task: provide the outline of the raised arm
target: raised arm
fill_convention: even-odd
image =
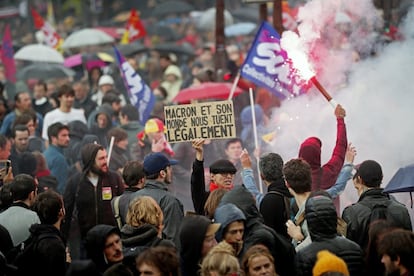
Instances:
[[[244,186],[245,186],[254,197],[256,200],[256,205],[259,206],[264,196],[264,194],[259,191],[256,185],[252,167],[252,163],[249,154],[246,149],[244,149],[240,157],[242,168],[242,177]]]
[[[340,172],[336,182],[332,187],[326,190],[331,196],[332,198],[336,198],[338,196],[343,192],[348,181],[351,179],[352,175],[353,165],[354,159],[357,153],[355,147],[351,145],[353,144],[349,142],[345,156],[345,162]]]
[[[194,209],[197,214],[204,215],[204,206],[206,201],[209,194],[205,189],[205,184],[203,152],[204,139],[197,139],[192,142],[193,147],[196,151],[196,157],[193,163],[193,168],[191,176],[191,193]]]

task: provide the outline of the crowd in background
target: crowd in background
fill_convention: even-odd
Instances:
[[[56,20],[57,31],[64,37],[81,26],[111,21],[122,11],[137,7],[149,31],[151,25],[169,25],[167,33],[148,34],[136,47],[141,49],[123,53],[128,62],[151,88],[157,99],[149,120],[142,124],[137,108],[132,104],[116,63],[108,61],[99,66],[77,68],[75,77],[54,79],[20,79],[13,88],[5,79],[4,66],[0,68],[0,159],[4,166],[1,170],[0,252],[3,256],[0,275],[78,275],[82,272],[92,275],[314,275],[413,275],[414,236],[407,208],[380,189],[383,177],[381,165],[372,159],[354,166],[355,148],[348,142],[345,123],[346,112],[339,104],[334,111],[337,129],[336,145],[330,160],[321,165],[321,140],[311,136],[298,146],[298,158],[283,161],[279,154],[271,152],[270,142],[260,139],[260,152],[255,148],[252,133],[253,110],[261,138],[272,131],[269,121],[282,102],[266,89],[257,88],[255,94],[255,107],[251,108],[247,92],[233,98],[237,138],[221,140],[198,139],[191,142],[170,144],[165,137],[164,106],[175,104],[174,98],[182,89],[210,82],[231,82],[236,76],[254,38],[255,32],[226,38],[226,73],[215,73],[214,29],[200,31],[192,14],[171,15],[161,19],[149,15],[161,1],[139,1],[135,4],[124,1],[112,1],[99,13],[89,18],[82,10],[83,4],[71,6],[73,1],[62,1],[62,9],[57,12],[65,20]],[[35,35],[22,18],[8,19],[12,26],[12,33],[19,46],[35,42]],[[338,208],[339,195],[348,183],[353,183],[359,198],[358,203],[348,206],[341,215]],[[113,51],[105,45],[74,49],[64,55],[104,52],[113,56]],[[230,11],[248,7],[238,1],[226,1],[226,6]],[[194,1],[193,5],[200,11],[213,6],[212,1]],[[253,84],[242,79],[238,86],[244,90]],[[39,1],[34,1],[40,11],[46,13],[46,7]],[[161,50],[156,47],[164,44],[172,47]],[[167,38],[168,32],[174,32],[174,38]],[[265,186],[265,192],[259,192],[260,184]],[[17,64],[20,71],[27,62]],[[126,22],[121,20],[116,27],[123,26]],[[379,37],[378,43],[384,43],[383,37]],[[356,53],[359,58],[364,58],[363,53]]]

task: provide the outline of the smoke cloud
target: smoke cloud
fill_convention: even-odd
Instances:
[[[413,79],[414,63],[414,9],[412,8],[399,28],[405,39],[379,47],[373,44],[374,38],[378,35],[375,31],[382,24],[377,11],[368,0],[354,0],[332,1],[314,0],[306,4],[299,12],[300,25],[299,32],[317,72],[317,77],[337,102],[343,106],[347,113],[345,120],[347,126],[348,140],[356,146],[358,153],[355,162],[357,164],[368,159],[374,159],[382,165],[384,177],[383,186],[387,184],[398,168],[414,163],[414,144],[412,140],[414,129],[412,119],[414,115],[414,83]],[[306,95],[284,101],[281,107],[276,110],[271,124],[277,128],[277,135],[273,151],[280,153],[285,161],[297,157],[300,143],[309,136],[318,136],[322,141],[322,163],[327,162],[332,153],[336,138],[336,120],[333,109],[316,89],[312,88]],[[357,200],[357,194],[349,182],[346,193],[340,197],[345,206]],[[353,61],[353,51],[357,50],[367,56],[374,48],[378,55],[366,57],[358,62]],[[411,204],[407,194],[399,194],[398,198],[407,205]],[[346,23],[349,18],[354,23]],[[341,34],[348,34],[344,39]]]

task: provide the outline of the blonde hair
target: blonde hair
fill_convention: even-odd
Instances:
[[[137,227],[146,224],[155,225],[158,229],[163,223],[163,214],[161,209],[157,202],[153,198],[149,196],[140,196],[133,200],[130,204],[128,208],[128,212],[126,218],[126,223],[132,226]]]
[[[272,265],[275,272],[274,262],[274,259],[267,247],[263,245],[259,244],[250,247],[245,253],[241,262],[242,268],[246,276],[249,276],[249,268],[253,259],[257,257],[262,256],[267,257]],[[274,273],[274,276],[278,274]]]
[[[238,259],[234,255],[234,251],[233,247],[229,244],[227,242],[223,241],[211,249],[207,256],[203,260],[201,266],[201,276],[211,276],[210,272],[215,272],[215,275],[220,276],[226,276],[232,273],[237,273],[240,271],[240,267]]]

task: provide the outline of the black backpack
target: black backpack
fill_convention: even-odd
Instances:
[[[23,242],[16,246],[10,250],[7,256],[8,262],[18,268],[19,275],[30,275],[30,270],[40,264],[37,260],[37,247],[40,241],[44,239],[51,238],[57,239],[60,238],[51,233],[43,233],[37,236],[32,235],[27,239]]]

